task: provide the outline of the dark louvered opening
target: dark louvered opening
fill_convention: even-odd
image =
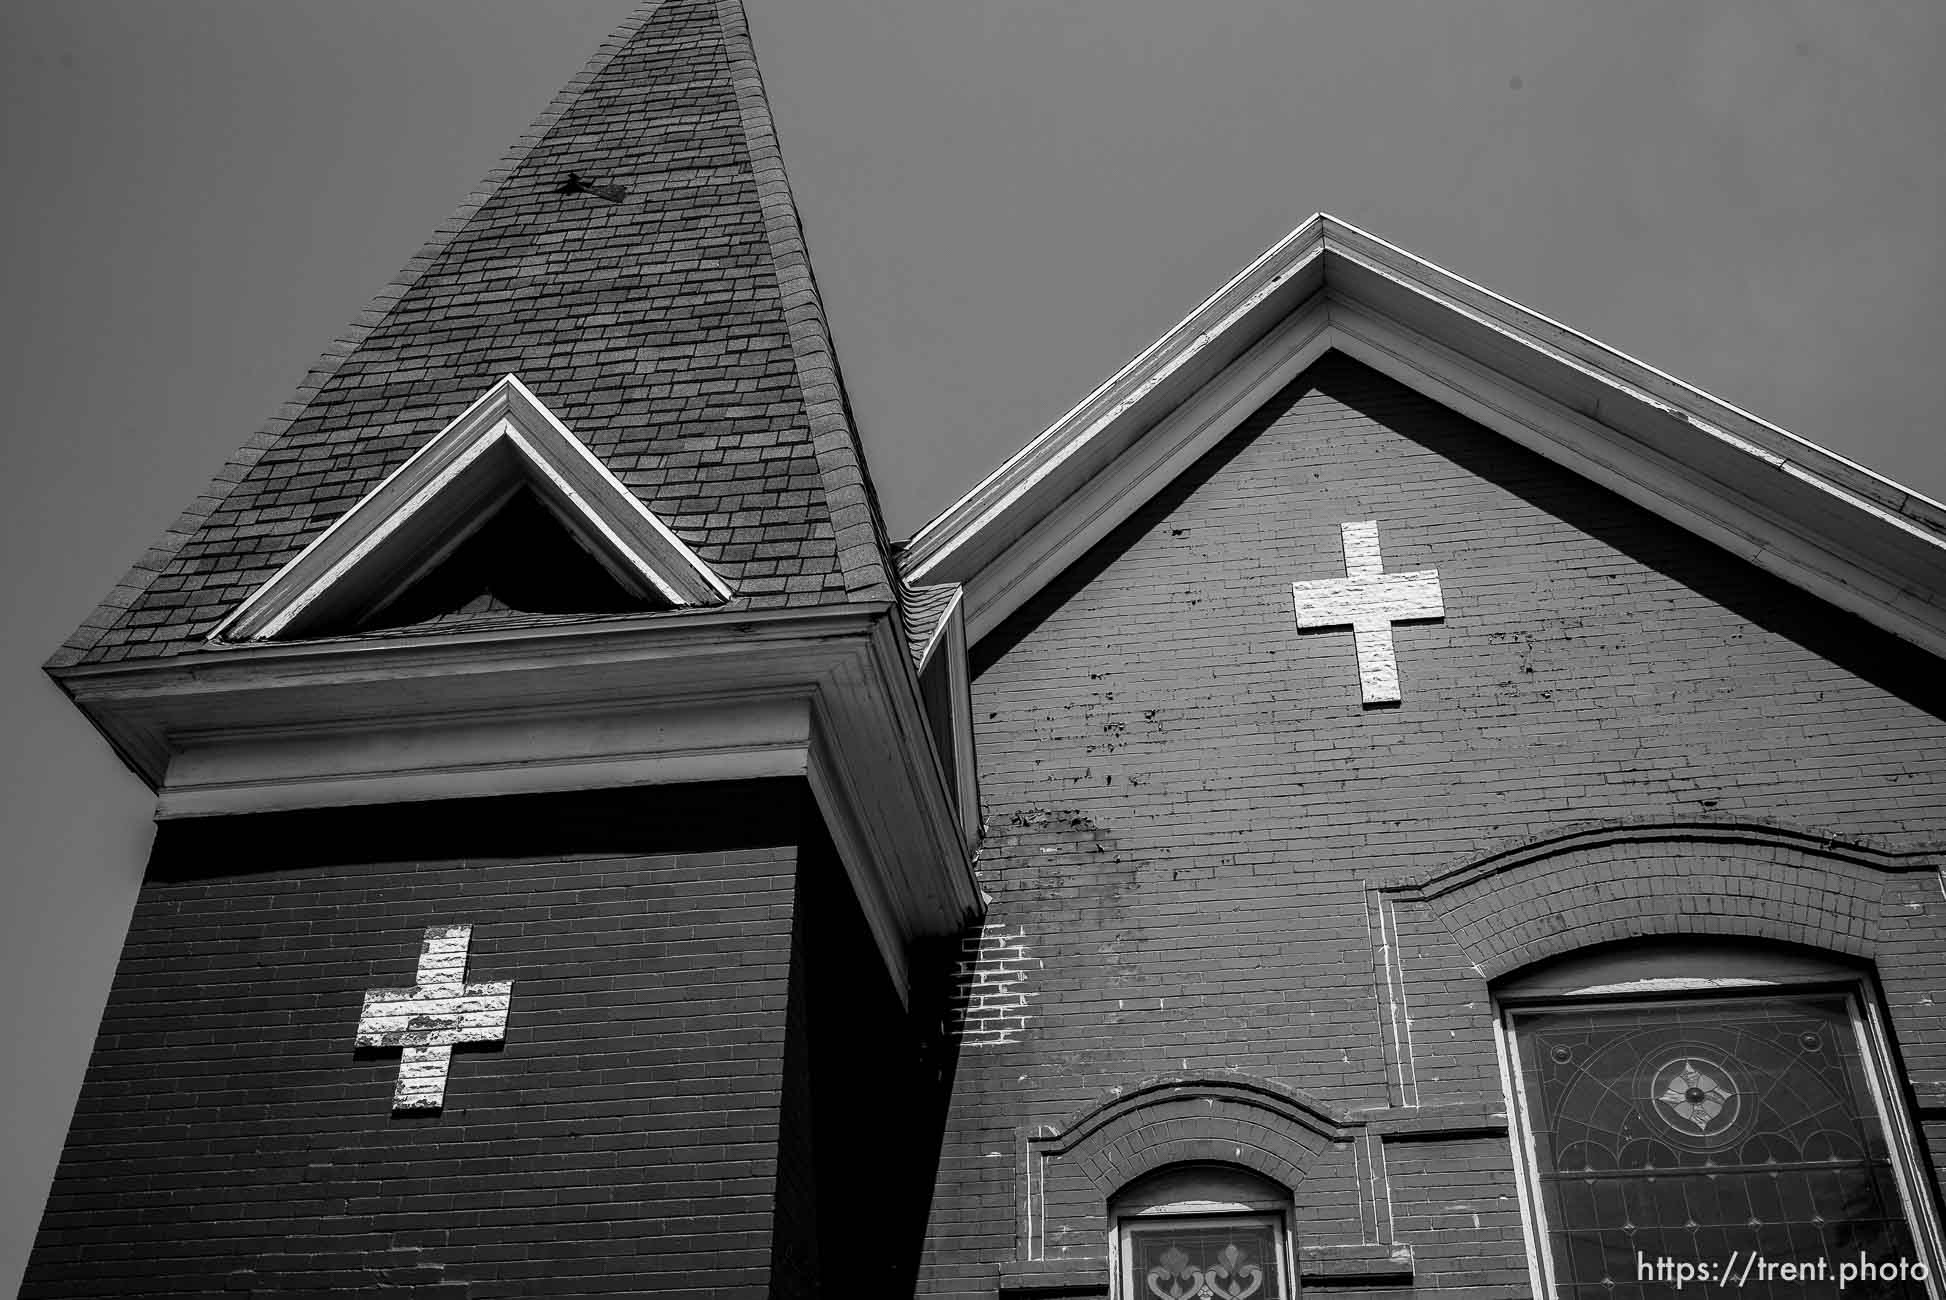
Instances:
[[[436,566],[347,632],[460,623],[519,616],[616,614],[669,608],[666,603],[634,594],[584,548],[530,489],[522,488]]]

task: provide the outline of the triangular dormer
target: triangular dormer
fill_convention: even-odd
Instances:
[[[436,626],[481,615],[576,615],[718,605],[731,596],[728,586],[592,454],[517,377],[509,374],[362,499],[243,603],[213,634],[222,641],[292,640],[406,626]],[[536,581],[544,567],[559,581]]]

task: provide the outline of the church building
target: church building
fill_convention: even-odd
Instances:
[[[158,800],[156,842],[23,1287],[23,1296],[809,1296],[1290,1300],[1294,1297],[1946,1297],[1938,1154],[1946,1128],[1946,508],[1335,218],[1314,215],[905,543],[887,536],[853,421],[739,0],[650,0],[49,662],[48,672]]]

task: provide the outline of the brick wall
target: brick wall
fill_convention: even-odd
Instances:
[[[872,1033],[896,1068],[858,1089],[896,1122],[913,1053],[908,1025],[800,784],[782,783],[295,815],[165,828],[157,844],[27,1278],[24,1296],[404,1292],[462,1297],[637,1293],[768,1294],[774,1268],[780,1294],[817,1294],[819,1147],[818,1027],[837,1011],[830,986],[841,980],[861,1033]],[[441,1114],[394,1116],[390,1101],[399,1053],[353,1050],[363,991],[410,984],[426,926],[471,922],[468,979],[513,981],[505,1047],[455,1052]],[[810,926],[831,934],[832,953],[802,942]]]
[[[988,834],[981,858],[990,930],[1036,958],[1006,990],[1029,1008],[1018,1034],[965,1037],[920,1284],[923,1295],[993,1295],[998,1264],[1021,1253],[1017,1223],[1031,1201],[1025,1137],[1164,1072],[1239,1071],[1356,1115],[1453,1114],[1404,1141],[1384,1140],[1370,1176],[1398,1239],[1417,1251],[1415,1285],[1423,1294],[1526,1295],[1529,1285],[1499,1083],[1490,1055],[1491,996],[1448,925],[1420,910],[1384,921],[1375,890],[1575,827],[1638,821],[1759,821],[1870,845],[1898,860],[1874,958],[1906,1059],[1939,1059],[1941,1030],[1916,991],[1939,978],[1944,898],[1916,851],[1946,833],[1946,701],[1935,662],[1345,358],[1327,357],[974,649],[974,703]],[[1377,519],[1386,571],[1438,569],[1447,617],[1394,629],[1404,699],[1397,708],[1363,709],[1350,631],[1299,632],[1290,583],[1344,576],[1341,523]],[[1832,904],[1781,878],[1751,891],[1738,923],[1702,919],[1703,931],[1801,937],[1785,913]],[[1402,1057],[1386,1003],[1386,952],[1409,946],[1414,1041]],[[1354,1248],[1343,1229],[1299,1222],[1301,1246]],[[977,959],[964,975],[969,1002],[982,991]]]

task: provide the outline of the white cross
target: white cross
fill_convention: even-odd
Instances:
[[[1346,578],[1293,583],[1297,625],[1301,629],[1350,626],[1353,630],[1364,705],[1398,703],[1401,698],[1391,627],[1394,622],[1444,618],[1443,601],[1437,570],[1384,574],[1376,520],[1342,523],[1341,529],[1347,574]]]
[[[366,992],[355,1042],[360,1047],[402,1047],[403,1054],[393,1100],[393,1111],[440,1109],[453,1045],[465,1042],[498,1042],[504,1038],[510,998],[511,982],[463,984],[471,925],[431,926],[425,932],[415,986],[407,989],[377,989]]]

